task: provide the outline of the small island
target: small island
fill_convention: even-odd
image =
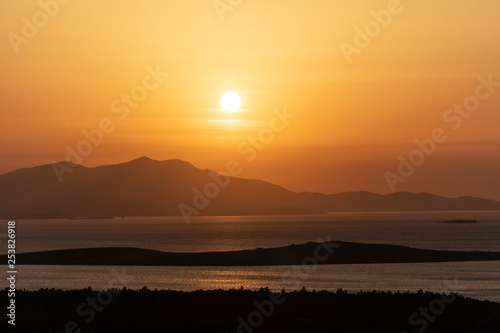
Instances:
[[[450,220],[448,221],[440,221],[437,223],[446,223],[459,224],[463,224],[478,223],[478,221],[476,220]]]

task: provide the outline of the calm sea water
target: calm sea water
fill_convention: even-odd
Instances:
[[[292,216],[226,217],[195,217],[189,225],[177,217],[133,218],[102,220],[19,220],[16,226],[16,244],[18,253],[47,250],[111,246],[122,246],[181,252],[220,251],[282,246],[304,243],[329,237],[333,240],[403,245],[426,249],[500,251],[500,212],[399,212],[395,213],[341,213],[325,215]],[[500,262],[463,262],[459,263],[342,265],[332,266],[320,266],[298,284],[309,289],[386,290],[405,290],[414,291],[421,289],[439,292],[450,290],[446,286],[457,279],[457,291],[471,297],[500,301]],[[272,267],[126,267],[126,273],[135,277],[124,284],[129,288],[139,288],[146,286],[153,288],[186,290],[227,288],[258,288],[267,286],[272,289],[291,288],[297,283],[282,279],[288,266]],[[123,267],[55,266],[18,266],[18,287],[27,289],[54,288],[70,289],[91,286],[95,288],[106,288],[113,277],[113,270],[119,272]],[[436,222],[451,219],[477,219],[479,224],[440,224]],[[0,253],[5,254],[7,250],[3,239]],[[5,229],[7,221],[1,221]]]
[[[110,287],[125,287],[138,290],[145,286],[151,288],[191,291],[202,289],[206,290],[239,288],[256,289],[267,286],[270,290],[278,291],[284,288],[288,291],[305,287],[309,290],[336,290],[340,288],[351,292],[376,290],[409,291],[415,292],[419,289],[436,292],[457,292],[467,297],[500,302],[500,261],[487,262],[420,263],[414,264],[373,264],[351,265],[329,265],[317,266],[313,272],[307,272],[297,265],[298,273],[288,274],[294,270],[292,266],[221,267],[177,267],[65,266],[19,266],[17,287],[34,290],[41,288],[80,289],[90,286],[95,289],[106,289]],[[118,282],[118,277],[122,277],[123,283]]]

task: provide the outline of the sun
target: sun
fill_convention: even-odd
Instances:
[[[234,112],[238,110],[241,104],[241,99],[239,95],[237,93],[233,92],[227,92],[225,93],[224,93],[220,100],[221,105],[224,110],[230,112]]]

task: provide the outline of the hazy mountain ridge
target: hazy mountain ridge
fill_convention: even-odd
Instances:
[[[203,192],[205,184],[215,182],[209,170],[201,170],[182,160],[158,161],[144,157],[124,163],[90,168],[72,164],[73,172],[63,174],[64,182],[59,182],[51,164],[29,168],[19,169],[0,176],[0,217],[9,218],[40,218],[110,216],[149,216],[180,215],[179,204],[183,203],[194,208],[193,199],[196,195],[192,190],[196,188]],[[500,203],[492,200],[470,197],[448,198],[426,193],[398,193],[383,195],[366,192],[349,192],[331,195],[310,192],[296,193],[265,181],[251,179],[231,178],[227,186],[214,197],[205,208],[199,210],[201,215],[228,215],[293,214],[320,212],[351,211],[412,211],[435,210],[500,210]]]

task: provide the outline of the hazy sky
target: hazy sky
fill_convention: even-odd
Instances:
[[[74,149],[85,137],[82,131],[98,128],[102,119],[109,118],[114,126],[80,163],[86,166],[119,163],[145,155],[158,160],[181,158],[202,169],[222,170],[229,160],[239,160],[244,168],[241,177],[267,180],[293,190],[332,193],[361,190],[387,193],[391,191],[384,175],[387,170],[397,175],[400,155],[407,158],[417,147],[414,141],[430,139],[435,128],[442,128],[447,137],[404,182],[395,183],[396,191],[429,192],[448,196],[471,195],[500,199],[500,86],[478,88],[480,76],[500,82],[500,2],[496,0],[414,1],[334,1],[275,1],[249,0],[224,13],[222,22],[212,0],[152,1],[73,1],[53,7],[54,0],[41,0],[54,17],[41,13],[38,1],[1,1],[0,98],[1,106],[0,173],[66,159],[68,146]],[[268,126],[275,109],[284,107],[296,117],[249,162],[237,149]],[[447,110],[476,94],[477,88],[484,97],[475,111],[459,119]],[[222,92],[236,91],[243,100],[240,112],[227,113],[218,105]],[[124,116],[122,96],[146,91],[147,95]],[[357,26],[363,31],[368,23],[372,37],[355,39]],[[387,13],[389,7],[393,12],[390,18],[379,13],[382,24],[373,25],[373,11]],[[347,60],[340,46],[348,44],[358,49]],[[170,74],[155,81],[149,72],[156,70]],[[145,82],[152,90],[138,89]]]

